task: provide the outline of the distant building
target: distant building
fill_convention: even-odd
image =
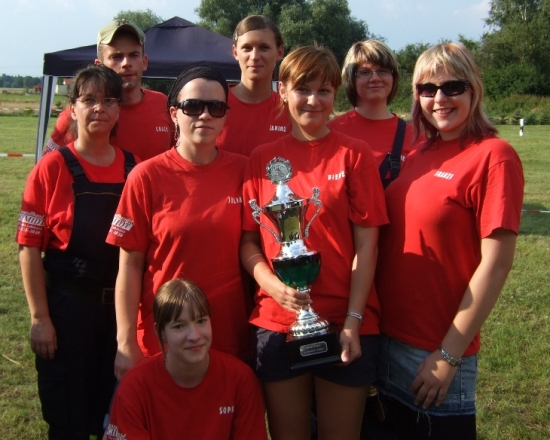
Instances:
[[[55,94],[63,95],[67,95],[68,91],[68,84],[69,86],[73,78],[63,78],[62,80],[62,84],[60,84],[56,85]]]

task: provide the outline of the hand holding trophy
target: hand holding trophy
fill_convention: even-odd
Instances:
[[[313,196],[308,199],[295,195],[287,184],[291,180],[292,170],[290,162],[280,157],[275,157],[266,166],[267,176],[276,187],[275,195],[269,203],[261,207],[258,206],[255,199],[249,201],[255,221],[271,233],[277,242],[281,244],[280,252],[271,259],[274,272],[283,283],[303,293],[309,293],[311,285],[319,273],[321,262],[320,252],[316,250],[308,250],[303,239],[308,237],[311,224],[320,212],[322,204],[319,199],[320,189],[313,188]],[[290,326],[287,339],[291,369],[295,369],[340,361],[341,350],[337,330],[316,314],[310,306],[306,305],[298,312],[296,321]],[[309,222],[305,226],[305,215],[310,204],[316,205],[317,210]],[[275,231],[260,221],[262,212],[272,222]]]

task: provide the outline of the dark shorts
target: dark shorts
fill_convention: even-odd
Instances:
[[[379,335],[370,335],[360,336],[362,356],[346,366],[335,364],[311,367],[295,370],[291,370],[289,362],[285,333],[274,332],[261,328],[257,328],[256,335],[256,353],[253,366],[259,379],[263,381],[281,381],[295,378],[310,372],[315,376],[336,384],[355,387],[365,386],[372,383],[376,378],[376,367],[378,354],[379,340]]]

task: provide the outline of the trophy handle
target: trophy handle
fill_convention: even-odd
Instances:
[[[306,226],[304,233],[304,237],[307,238],[309,235],[309,230],[310,226],[313,221],[318,215],[321,209],[322,203],[319,199],[320,189],[316,187],[313,187],[313,196],[308,200],[318,207],[315,213],[310,220]]]
[[[281,243],[281,240],[277,234],[270,228],[264,224],[260,222],[260,216],[263,211],[264,213],[263,209],[258,206],[256,202],[256,199],[252,199],[248,202],[253,211],[252,215],[254,220],[262,227],[269,231],[274,237],[277,243]]]

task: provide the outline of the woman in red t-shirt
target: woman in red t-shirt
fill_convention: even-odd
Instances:
[[[349,101],[353,109],[331,120],[327,125],[332,129],[366,141],[372,150],[380,170],[382,180],[385,187],[398,176],[401,163],[412,148],[413,132],[412,126],[399,119],[388,107],[397,94],[400,80],[397,60],[393,51],[385,44],[377,40],[366,40],[354,44],[347,53],[342,71],[342,81]],[[394,144],[397,140],[398,144],[394,153]]]
[[[243,204],[245,208],[240,260],[259,285],[251,321],[257,328],[257,342],[256,373],[262,382],[267,410],[270,433],[273,439],[309,439],[311,398],[315,390],[319,434],[323,438],[358,438],[368,385],[374,380],[378,341],[378,306],[375,292],[371,292],[377,248],[378,226],[387,222],[382,188],[372,153],[364,142],[330,130],[326,125],[341,80],[339,67],[334,56],[327,48],[302,47],[289,54],[281,64],[279,90],[283,108],[293,122],[291,133],[271,143],[260,146],[251,155],[245,176]],[[323,259],[318,277],[311,284],[311,295],[287,286],[274,275],[271,261],[280,246],[269,232],[255,224],[249,202],[254,198],[259,206],[268,205],[275,192],[275,187],[266,176],[266,165],[275,159],[288,161],[293,171],[288,185],[295,194],[307,196],[315,186],[320,189],[321,210],[309,229],[308,247],[319,250]],[[338,327],[338,336],[342,349],[339,364],[290,369],[285,341],[289,328],[302,306],[310,304],[324,318]],[[307,215],[308,222],[314,214],[313,208]],[[269,222],[263,215],[260,221]]]
[[[212,333],[210,303],[199,287],[187,280],[173,279],[164,284],[155,296],[153,310],[158,343],[162,351],[141,362],[122,378],[114,399],[104,440],[143,439],[179,440],[184,438],[211,440],[267,440],[264,409],[258,382],[249,366],[230,355],[211,349]]]
[[[227,82],[219,72],[207,66],[190,66],[179,75],[169,93],[168,109],[177,135],[176,146],[169,151],[143,162],[133,170],[121,198],[107,241],[121,248],[115,299],[116,304],[118,349],[115,365],[115,373],[120,378],[140,360],[158,353],[159,347],[154,333],[152,308],[155,293],[167,281],[176,277],[183,277],[199,284],[211,302],[215,337],[213,343],[214,348],[245,360],[250,358],[252,349],[247,303],[242,280],[242,272],[238,256],[242,218],[242,184],[247,157],[216,148],[216,139],[223,128],[228,112],[227,97],[228,89]]]
[[[134,156],[110,144],[110,136],[118,119],[123,87],[121,77],[105,66],[91,66],[78,72],[73,80],[70,95],[70,114],[76,125],[78,136],[75,141],[49,154],[40,160],[30,174],[24,192],[16,239],[20,246],[19,254],[23,280],[31,315],[30,344],[36,358],[39,392],[44,420],[49,424],[49,439],[84,438],[103,435],[103,422],[116,382],[112,369],[116,348],[116,329],[113,294],[117,271],[118,249],[104,242],[128,173],[135,163]]]
[[[278,105],[278,95],[272,88],[276,63],[282,59],[284,51],[283,38],[278,28],[270,18],[260,15],[251,15],[240,21],[236,26],[233,37],[233,55],[238,62],[241,69],[241,77],[240,82],[229,89],[228,103],[231,108],[223,131],[217,140],[217,145],[221,148],[247,156],[259,145],[275,140],[289,131],[289,122],[286,114],[280,112]]]
[[[455,43],[433,45],[418,58],[413,76],[414,96],[412,115],[415,131],[426,138],[408,157],[401,175],[385,190],[390,224],[381,229],[376,283],[382,309],[381,330],[383,334],[379,367],[380,390],[390,398],[389,414],[402,438],[471,439],[476,438],[475,393],[480,328],[495,305],[512,265],[521,214],[524,181],[520,159],[512,147],[505,141],[495,136],[497,131],[482,111],[483,86],[479,72],[471,55],[463,45]]]

